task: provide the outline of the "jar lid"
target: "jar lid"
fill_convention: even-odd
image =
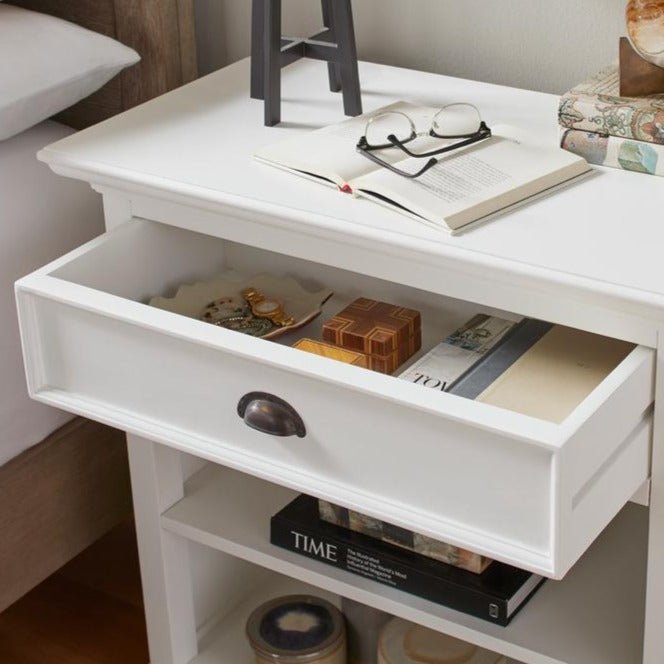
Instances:
[[[393,619],[386,625],[381,634],[379,642],[379,663],[384,664],[498,664],[501,660],[501,655],[447,635],[401,619]]]
[[[316,597],[303,595],[294,595],[274,599],[258,607],[249,617],[246,628],[247,636],[254,650],[264,658],[288,664],[297,664],[315,661],[331,653],[339,647],[345,638],[345,626],[342,613],[328,601]]]

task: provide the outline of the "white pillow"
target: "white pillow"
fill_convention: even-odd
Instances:
[[[135,51],[110,38],[58,18],[0,3],[0,140],[8,138],[36,124],[88,96],[101,87],[124,68],[139,61],[140,57]]]

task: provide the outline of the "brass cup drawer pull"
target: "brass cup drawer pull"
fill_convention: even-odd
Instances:
[[[238,403],[237,410],[238,414],[249,427],[267,434],[284,437],[296,435],[302,439],[306,434],[306,429],[303,420],[294,408],[284,400],[271,394],[262,392],[252,392],[243,396]]]

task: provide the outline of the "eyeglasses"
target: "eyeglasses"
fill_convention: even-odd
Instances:
[[[445,106],[435,113],[428,130],[418,132],[414,120],[402,111],[388,111],[375,115],[368,120],[365,130],[357,145],[358,152],[373,162],[401,176],[411,179],[420,177],[439,162],[435,157],[489,138],[492,134],[490,129],[481,118],[479,110],[470,103],[453,103]],[[376,152],[390,148],[398,148],[411,158],[429,158],[428,162],[417,172],[410,173],[398,168],[379,156]],[[460,140],[456,143],[418,154],[406,146],[420,137],[426,136],[446,140]]]

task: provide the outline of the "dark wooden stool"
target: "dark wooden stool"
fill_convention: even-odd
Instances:
[[[325,30],[310,38],[284,39],[281,34],[282,0],[253,0],[252,19],[251,97],[265,101],[265,125],[272,126],[281,122],[281,68],[303,57],[327,61],[330,89],[335,92],[342,91],[345,115],[356,116],[362,113],[361,97],[351,0],[321,0]]]

